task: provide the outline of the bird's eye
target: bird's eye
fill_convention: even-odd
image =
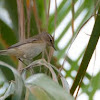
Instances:
[[[52,42],[51,38],[50,41],[51,42]]]

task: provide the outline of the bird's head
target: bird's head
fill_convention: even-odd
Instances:
[[[46,32],[43,32],[42,34],[41,32],[42,38],[46,43],[48,46],[52,46],[55,50],[54,41],[54,40],[53,36]]]

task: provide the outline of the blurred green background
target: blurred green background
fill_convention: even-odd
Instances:
[[[49,4],[49,0],[40,0],[36,0],[36,6],[39,23],[40,26],[40,30],[43,31],[47,30],[49,33],[53,35],[55,32],[55,45],[57,49],[58,50],[54,52],[54,56],[50,62],[58,68],[60,68],[63,62],[65,57],[66,57],[66,60],[63,68],[62,69],[62,75],[63,73],[66,79],[67,79],[70,86],[71,88],[72,83],[75,78],[76,73],[79,68],[79,63],[81,60],[84,54],[86,46],[82,49],[80,54],[76,57],[78,58],[73,60],[73,58],[67,55],[67,51],[70,51],[69,48],[74,40],[77,36],[79,31],[82,27],[87,20],[92,16],[93,16],[95,21],[95,15],[98,10],[100,4],[99,0],[57,0],[57,16],[55,16],[55,1],[51,0],[48,23],[47,22],[47,17],[46,12],[47,10],[48,11]],[[18,15],[17,4],[16,0],[0,0],[0,50],[3,49],[5,49],[15,43],[19,41],[19,37],[20,37],[18,29]],[[84,78],[82,84],[78,97],[79,98],[82,94],[84,98],[87,97],[83,100],[93,100],[93,98],[98,89],[99,93],[100,91],[100,72],[99,72],[94,76],[93,76],[88,73],[87,72]],[[30,14],[31,15],[30,20],[30,36],[32,36],[39,33],[38,29],[34,11],[32,7],[31,9]],[[0,61],[2,61],[12,66],[13,67],[17,68],[18,62],[18,61],[15,57],[5,56],[1,56],[0,54]],[[25,24],[25,33],[27,36],[27,21],[28,21],[27,17],[27,13],[26,8],[28,7],[26,1],[24,0],[24,5],[23,3],[24,8]],[[14,78],[12,76],[12,74],[8,69],[5,74],[6,77],[7,75],[10,79]],[[63,42],[67,39],[67,37],[61,43],[62,39],[68,34],[69,38],[70,37],[67,42]],[[76,28],[75,24],[75,21],[76,19],[79,20],[79,24]],[[56,20],[56,30],[55,27],[55,18]],[[83,17],[82,18],[83,19],[79,19],[79,16]],[[75,72],[74,75],[70,73]],[[57,33],[57,30],[61,32]],[[87,82],[89,83],[85,84],[85,81]],[[46,9],[45,11],[45,4],[46,5]],[[65,17],[67,19],[64,21]],[[47,25],[49,26],[47,28],[46,24]],[[69,33],[69,29],[71,30]],[[71,15],[71,16],[68,15],[72,14]],[[62,45],[64,46],[59,46]],[[83,16],[82,15],[83,12]],[[70,69],[69,67],[70,65]]]

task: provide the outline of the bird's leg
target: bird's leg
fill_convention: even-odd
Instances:
[[[28,64],[26,64],[21,58],[17,58],[26,66],[28,66]],[[32,68],[30,70],[31,74],[35,73],[34,72]],[[19,70],[21,71],[21,75],[23,71],[23,70],[24,69]],[[29,62],[33,62],[31,60],[27,60]],[[28,68],[27,70],[29,70]]]
[[[42,54],[42,59],[44,59],[44,52],[46,51],[43,51]]]
[[[42,51],[42,59],[44,59],[44,52],[46,51]],[[42,67],[40,65],[40,73],[42,71]]]
[[[45,51],[44,51],[47,58],[47,61],[49,61],[49,56],[46,48]],[[46,74],[50,73],[50,72],[47,68],[45,71]]]
[[[45,52],[47,59],[48,62],[48,54],[47,49],[45,49]]]
[[[17,59],[20,60],[24,65],[29,66],[20,58]]]

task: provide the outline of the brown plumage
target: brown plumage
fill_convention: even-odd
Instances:
[[[42,33],[37,35],[33,37],[27,39],[26,38],[24,42],[19,42],[11,46],[6,50],[0,50],[0,55],[12,55],[18,57],[16,58],[30,59],[34,58],[36,56],[42,52],[43,52],[46,47],[46,46],[50,46],[54,48],[54,39],[51,35],[46,32],[44,32]]]

